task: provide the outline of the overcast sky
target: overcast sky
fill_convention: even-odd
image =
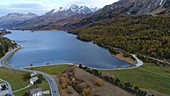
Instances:
[[[7,15],[9,13],[17,12],[21,13],[25,13],[32,12],[40,15],[41,14],[42,14],[52,9],[56,9],[60,7],[67,7],[71,5],[72,4],[85,5],[91,7],[97,7],[101,8],[105,6],[106,5],[114,3],[115,2],[119,0],[0,0],[0,16]]]

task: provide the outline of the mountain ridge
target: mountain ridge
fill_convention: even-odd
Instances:
[[[24,21],[29,20],[38,16],[39,15],[37,15],[33,13],[29,13],[25,14],[21,13],[10,13],[5,16],[0,17],[0,27],[5,28],[12,27]]]
[[[13,29],[39,29],[39,27],[44,26],[46,26],[51,23],[61,21],[59,20],[63,20],[71,17],[75,18],[72,16],[78,17],[80,15],[82,15],[82,17],[86,16],[86,14],[91,14],[99,10],[97,9],[99,8],[94,7],[96,8],[90,8],[86,6],[81,6],[73,4],[74,5],[72,5],[68,8],[66,9],[62,7],[59,7],[59,9],[53,9],[48,12],[46,12],[46,13],[42,15],[37,17],[30,20],[25,21],[19,24],[21,25],[17,26],[15,26],[17,27]],[[79,19],[81,17],[77,18]],[[78,16],[76,16],[77,14]]]
[[[65,9],[63,7],[59,7],[59,9],[53,9],[50,11],[41,16],[39,16],[30,20],[25,21],[19,24],[15,29],[25,29],[32,30],[51,29],[65,30],[67,31],[81,27],[94,22],[102,20],[115,18],[128,15],[152,15],[169,14],[170,12],[170,1],[166,0],[123,0],[119,0],[119,1],[109,5],[107,5],[101,9],[100,10],[96,8],[89,8],[85,6],[71,5],[69,8]],[[68,21],[70,22],[66,22],[62,24],[61,23],[62,21],[60,20]],[[74,18],[73,22],[69,21],[72,19],[69,18]],[[75,20],[74,16],[79,18],[76,19],[78,20]],[[78,16],[82,15],[82,18]],[[88,14],[89,14],[89,16],[85,15]],[[57,24],[60,23],[59,25]]]
[[[91,23],[102,20],[115,18],[123,16],[132,15],[154,15],[165,14],[169,14],[170,12],[170,2],[167,0],[135,0],[119,0],[119,1],[109,5],[106,5],[105,7],[94,13],[91,17],[85,18],[80,21],[73,24],[67,24],[58,28],[60,30],[67,30],[67,31],[82,27],[83,26],[84,26]],[[158,8],[162,8],[159,12],[151,13],[152,12]]]

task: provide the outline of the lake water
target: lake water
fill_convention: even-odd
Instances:
[[[32,63],[34,66],[41,65],[45,65],[49,63],[52,64],[58,64],[71,63],[82,64],[90,67],[97,68],[104,68],[108,69],[117,67],[118,66],[128,67],[130,65],[129,64],[114,57],[112,57],[108,50],[98,46],[98,45],[88,42],[84,42],[77,39],[76,40],[76,35],[69,34],[66,32],[34,32],[28,31],[12,30],[12,34],[5,35],[10,39],[16,41],[17,43],[23,47],[23,49],[18,51],[9,59],[9,63],[14,66],[20,67],[24,67],[28,66]]]

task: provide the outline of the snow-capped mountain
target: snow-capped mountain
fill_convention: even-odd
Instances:
[[[53,9],[46,13],[45,15],[49,15],[56,14],[62,12],[72,12],[77,14],[78,13],[83,14],[87,14],[95,12],[100,9],[96,8],[98,7],[90,8],[86,6],[81,6],[73,4],[74,5],[72,5],[68,8],[59,7],[58,9]]]
[[[51,23],[56,22],[60,20],[61,20],[77,15],[84,15],[96,12],[97,10],[98,12],[98,8],[94,7],[96,8],[90,8],[86,6],[81,6],[73,4],[74,5],[72,5],[68,8],[59,7],[58,9],[53,9],[41,16],[39,16],[31,20],[29,20],[25,22],[22,23],[21,26],[18,27],[24,26],[24,27],[26,26],[28,28],[27,26],[32,27],[43,26]]]
[[[97,11],[97,8],[90,8],[86,6],[81,6],[75,5],[71,5],[71,7],[69,9],[70,11],[78,13],[85,14],[91,13]]]

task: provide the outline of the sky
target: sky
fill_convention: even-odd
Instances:
[[[26,13],[30,12],[35,13],[39,15],[43,14],[50,10],[55,9],[59,9],[57,8],[62,7],[66,8],[70,6],[71,4],[75,4],[80,5],[91,7],[96,7],[101,8],[105,6],[106,5],[112,4],[113,3],[119,0],[0,0],[0,16],[7,15],[8,13],[12,13],[16,12],[21,13]]]

